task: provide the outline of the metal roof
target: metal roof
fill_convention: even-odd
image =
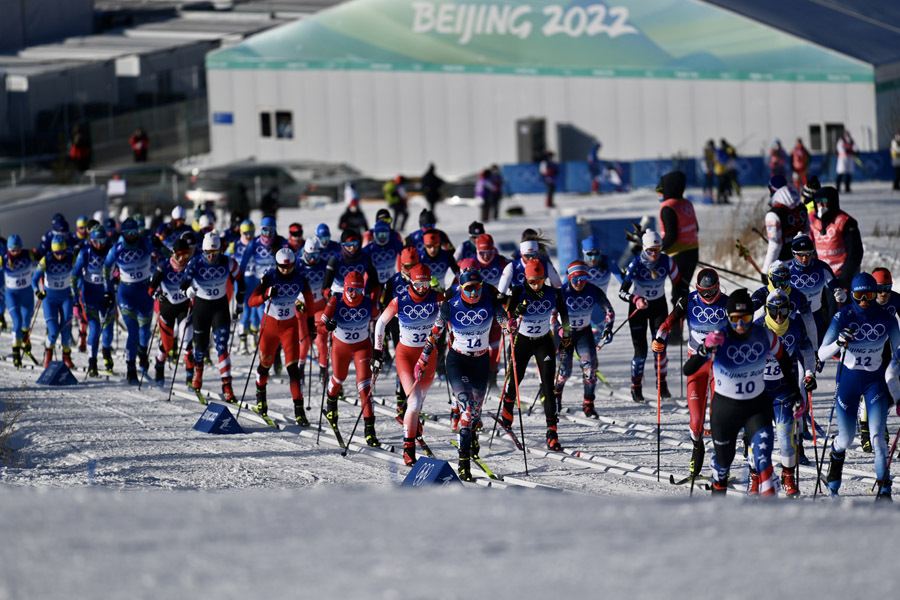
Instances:
[[[701,0],[706,3],[720,7],[875,66],[882,66],[900,61],[900,2],[895,0],[771,0]]]

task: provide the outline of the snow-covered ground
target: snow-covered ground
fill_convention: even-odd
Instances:
[[[398,489],[407,472],[399,453],[402,431],[394,419],[393,376],[382,375],[375,395],[386,402],[378,414],[378,438],[397,447],[395,454],[355,445],[345,459],[330,434],[288,426],[276,433],[246,408],[239,415],[247,435],[206,435],[191,429],[204,409],[179,379],[172,401],[147,382],[140,391],[118,378],[85,379],[86,355],[75,353],[77,387],[46,387],[34,384],[41,369],[12,369],[9,334],[0,335],[0,400],[24,403],[14,440],[20,463],[0,470],[0,599],[73,597],[132,598],[262,597],[439,598],[627,595],[632,597],[750,597],[775,593],[840,597],[895,593],[893,527],[900,526],[898,511],[872,509],[873,459],[855,444],[848,452],[842,502],[812,498],[815,466],[800,469],[801,500],[766,505],[745,500],[746,464],[739,455],[733,467],[734,487],[723,502],[710,503],[700,482],[693,493],[668,483],[669,475],[685,476],[690,455],[687,433],[688,413],[680,401],[679,349],[670,348],[670,387],[677,398],[661,403],[660,467],[657,472],[657,406],[633,404],[628,395],[631,342],[625,329],[600,354],[600,369],[616,391],[612,396],[598,385],[599,422],[578,417],[581,400],[580,378],[571,378],[562,401],[570,411],[560,424],[560,441],[573,455],[543,452],[544,423],[539,404],[524,420],[528,467],[508,439],[482,434],[483,459],[506,481],[451,490]],[[497,242],[516,242],[523,227],[540,227],[554,235],[556,216],[576,214],[589,218],[657,215],[658,204],[652,191],[597,198],[560,196],[556,211],[545,211],[542,197],[515,197],[527,215],[487,224]],[[858,219],[868,249],[897,268],[898,238],[873,235],[874,229],[898,231],[897,198],[882,184],[868,184],[841,198],[843,208]],[[438,420],[426,422],[425,437],[437,455],[455,465],[446,386],[436,381],[424,408]],[[463,240],[476,209],[462,205],[438,207],[439,224],[456,241]],[[698,206],[704,244],[747,207]],[[278,218],[282,232],[295,219],[310,233],[318,222],[335,223],[341,207],[327,206],[311,211],[283,210]],[[814,411],[824,426],[832,402],[834,365],[827,366],[814,397]],[[292,413],[286,378],[270,379],[269,402],[275,419]],[[251,356],[233,355],[237,393],[243,389]],[[538,391],[536,375],[529,372],[520,391],[525,411]],[[346,440],[359,409],[348,402],[341,407],[341,427]],[[313,386],[311,415],[317,415],[322,388]],[[610,293],[620,322],[626,307]],[[39,324],[34,337],[38,355],[44,328]],[[749,189],[744,198],[761,198],[762,189]],[[892,415],[887,425],[894,434],[900,421]],[[485,408],[495,411],[498,399],[492,395]],[[124,372],[124,358],[118,354],[116,372]],[[208,390],[218,391],[218,383],[207,377]],[[364,205],[371,220],[378,205]],[[412,208],[410,226],[417,222],[418,207]]]

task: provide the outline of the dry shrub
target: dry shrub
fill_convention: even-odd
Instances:
[[[736,248],[736,240],[740,240],[749,250],[751,256],[761,269],[768,243],[753,230],[754,226],[764,234],[765,215],[768,210],[768,199],[765,195],[756,201],[744,196],[726,213],[722,210],[720,227],[716,238],[701,246],[700,260],[720,267],[744,274],[759,282],[759,277],[754,268],[746,261],[740,257]],[[738,287],[753,287],[752,281],[739,278],[720,272],[720,277],[725,280],[732,279],[729,286],[732,290]]]
[[[15,425],[24,413],[25,409],[25,403],[16,395],[11,393],[7,394],[3,404],[3,411],[0,417],[0,465],[10,467],[17,467],[23,458],[12,443],[15,430]]]

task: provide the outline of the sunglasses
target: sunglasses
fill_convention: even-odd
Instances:
[[[389,232],[376,232],[375,235],[376,240],[381,241],[387,241],[389,237]]]
[[[660,247],[650,247],[645,249],[645,251],[649,254],[658,254],[662,251]]]
[[[271,226],[261,227],[261,235],[268,237],[273,237],[276,233],[276,228]]]
[[[874,291],[859,291],[857,292],[852,292],[853,299],[859,302],[865,300],[869,302],[873,301],[876,295]]]
[[[537,259],[538,255],[537,253],[529,253],[521,255],[523,256],[522,257],[525,261]]]
[[[349,294],[359,294],[363,293],[364,289],[363,287],[350,286],[346,286],[345,291]]]
[[[302,237],[303,233],[302,231],[290,231],[289,233],[290,237],[294,238],[298,238]]]
[[[532,286],[539,286],[544,284],[545,278],[543,277],[535,277],[527,279],[527,283]]]
[[[479,250],[478,253],[479,257],[480,257],[486,260],[490,259],[493,255],[494,254],[494,250]]]
[[[354,241],[350,241],[342,242],[342,246],[345,248],[355,248],[359,246],[360,242],[357,240],[352,240]]]
[[[791,309],[788,307],[768,308],[767,306],[767,311],[770,316],[774,318],[777,317],[786,317],[790,315]]]
[[[128,230],[124,230],[121,232],[123,236],[128,237],[138,236],[139,234],[139,230],[134,230],[130,229]]]
[[[728,315],[728,321],[734,325],[741,324],[748,325],[752,322],[753,318],[753,314],[743,314],[739,315],[735,314],[736,315]]]
[[[570,280],[573,285],[580,285],[586,283],[588,280],[588,276],[583,274],[578,275],[574,275],[570,277]]]
[[[307,253],[306,256],[307,260],[312,261],[317,261],[320,257],[320,253]]]
[[[461,288],[463,294],[467,297],[471,298],[476,296],[480,294],[482,289],[482,283],[471,283],[467,284]]]
[[[184,251],[176,252],[175,254],[175,258],[179,260],[182,260],[190,258],[192,253],[190,250],[182,250]]]
[[[876,286],[876,290],[878,294],[890,292],[892,289],[892,283],[887,283],[885,284],[880,284]]]
[[[813,256],[814,252],[812,251],[794,251],[793,254],[798,257],[804,258],[808,258]]]

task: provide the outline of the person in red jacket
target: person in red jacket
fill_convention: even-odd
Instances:
[[[794,185],[798,190],[806,185],[808,177],[808,168],[811,160],[809,152],[805,147],[801,138],[798,138],[796,144],[793,149],[791,155],[791,164],[793,172],[792,176]]]

